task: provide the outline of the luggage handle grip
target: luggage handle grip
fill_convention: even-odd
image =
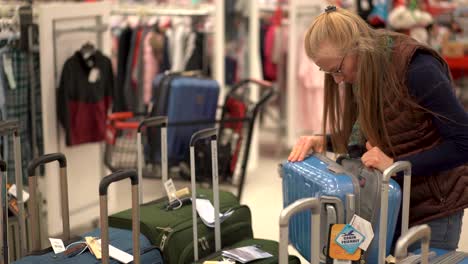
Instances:
[[[138,180],[137,174],[135,170],[122,170],[117,172],[116,172],[109,175],[102,179],[99,185],[99,195],[102,196],[106,196],[107,194],[108,188],[111,183],[120,181],[127,178],[130,178],[132,186],[133,185],[138,185],[139,181]]]
[[[134,117],[134,113],[132,112],[116,112],[108,115],[108,120],[114,121],[118,120],[122,120],[129,119]]]
[[[10,134],[17,133],[19,129],[19,126],[18,121],[14,120],[6,120],[8,121],[4,121],[0,122],[0,135],[5,135]]]
[[[411,245],[420,240],[421,240],[421,250],[422,264],[428,264],[429,247],[431,234],[431,228],[426,224],[423,225],[415,226],[408,230],[408,232],[400,237],[397,242],[395,248],[395,255],[397,263],[407,256],[407,248]]]
[[[138,128],[138,132],[141,132],[142,128],[145,127],[166,127],[168,123],[168,119],[167,116],[155,116],[157,117],[153,117],[145,119],[139,124]]]
[[[407,161],[399,161],[396,162],[384,171],[382,176],[381,193],[380,220],[379,226],[380,228],[379,232],[378,263],[381,264],[385,263],[387,233],[388,215],[388,200],[389,184],[391,176],[399,172],[404,171],[403,197],[402,210],[402,217],[401,234],[402,236],[406,234],[408,230],[409,212],[410,193],[411,183],[411,163]]]
[[[1,172],[5,172],[7,168],[7,165],[5,161],[4,160],[0,160],[0,170]]]
[[[289,222],[292,216],[299,212],[306,210],[311,210],[312,215],[311,224],[311,263],[318,264],[320,260],[320,243],[319,239],[320,229],[320,221],[321,203],[318,198],[303,198],[293,203],[281,211],[281,214],[279,220],[280,229],[279,250],[279,264],[287,264],[288,260]]]
[[[335,206],[337,213],[337,223],[344,223],[345,219],[344,218],[344,207],[342,202],[340,198],[336,197],[328,196],[321,196],[320,200],[322,204],[327,205],[325,204],[330,204]]]
[[[65,155],[61,153],[52,153],[50,154],[43,155],[32,160],[29,164],[27,169],[28,171],[28,176],[30,177],[35,175],[35,171],[38,166],[45,164],[50,163],[58,160],[60,168],[65,168],[67,165],[67,161]]]
[[[135,170],[126,170],[113,173],[107,176],[102,179],[99,186],[100,204],[101,241],[102,261],[103,264],[109,264],[110,260],[109,253],[109,236],[108,213],[107,191],[110,184],[116,182],[129,178],[130,178],[132,187],[132,229],[133,251],[134,260],[133,263],[140,264],[140,243],[139,239],[140,235],[140,213],[138,195],[139,197],[138,182],[139,184],[137,173]]]
[[[217,140],[218,135],[217,134],[217,128],[209,128],[197,132],[192,135],[190,142],[190,147],[194,147],[196,142],[203,139],[207,138],[211,138],[211,140]]]
[[[253,83],[265,88],[269,88],[273,87],[273,84],[271,82],[264,80],[259,79],[255,79],[251,78],[252,79],[244,79],[235,84],[231,89],[231,93],[235,91],[241,87],[249,83]]]
[[[270,82],[265,80],[255,79],[243,79],[234,85],[226,96],[226,98],[234,96],[238,89],[245,86],[246,84],[251,83],[256,84],[265,89],[268,89],[268,93],[267,91],[260,99],[256,105],[259,106],[263,105],[264,103],[272,97],[275,92],[273,88],[273,84]]]

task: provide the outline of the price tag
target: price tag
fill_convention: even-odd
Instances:
[[[342,247],[337,243],[337,239],[346,226],[345,224],[333,224],[330,231],[329,244],[329,257],[335,260],[347,260],[356,261],[360,259],[361,255],[361,249],[359,248],[352,254],[349,253]]]
[[[55,254],[57,254],[61,253],[65,251],[65,247],[63,241],[60,239],[49,238],[51,245]]]
[[[176,189],[174,184],[172,180],[173,179],[170,179],[164,183],[165,188],[167,196],[168,196],[169,202],[170,203],[176,200],[177,198],[176,193]]]
[[[91,83],[96,83],[100,78],[100,70],[98,68],[94,67],[90,70],[88,78],[88,81]]]
[[[367,249],[372,241],[374,234],[372,227],[372,224],[368,221],[357,215],[354,215],[351,220],[350,223],[354,228],[364,235],[366,239],[364,241],[359,247],[363,250],[367,250]]]
[[[17,198],[17,188],[15,184],[14,184],[9,188],[8,193],[16,198]],[[23,197],[23,201],[26,202],[29,200],[29,193],[23,190],[22,193]]]
[[[13,70],[13,64],[11,56],[9,56],[6,54],[4,54],[3,57],[3,69],[8,81],[8,83],[10,87],[9,88],[13,90],[16,89],[16,85],[17,86]]]

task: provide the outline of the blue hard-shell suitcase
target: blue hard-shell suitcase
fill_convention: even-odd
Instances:
[[[217,81],[200,77],[194,77],[184,76],[174,73],[173,74],[157,75],[153,83],[153,108],[151,112],[151,116],[159,116],[164,115],[168,117],[169,124],[173,124],[197,121],[204,121],[205,124],[191,125],[181,125],[173,126],[169,125],[168,130],[168,159],[171,164],[176,164],[182,161],[188,161],[189,156],[188,153],[190,137],[195,132],[208,127],[213,127],[216,117],[217,106],[219,94],[219,86]],[[160,153],[160,144],[159,135],[152,133],[150,135],[151,154],[150,158],[154,161],[159,161]]]
[[[30,255],[12,263],[14,264],[46,264],[50,263],[71,264],[93,264],[102,263],[95,256],[91,254],[89,250],[87,250],[81,254],[71,257],[67,257],[62,253],[56,254],[52,251],[42,255]],[[109,240],[111,245],[132,255],[133,246],[132,245],[132,230],[126,230],[113,228],[109,228]],[[161,254],[159,250],[153,246],[152,246],[150,242],[144,235],[140,234],[141,263],[146,264],[161,264],[163,263]],[[97,229],[92,232],[86,234],[82,236],[83,238],[87,236],[100,237],[100,229]],[[110,264],[117,264],[121,262],[111,259]]]
[[[354,214],[360,215],[360,198],[366,194],[361,192],[361,187],[363,180],[332,160],[320,154],[315,154],[300,162],[285,162],[280,167],[280,173],[283,179],[283,199],[285,207],[302,198],[311,197],[320,197],[322,202],[321,230],[328,230],[330,225],[334,223],[348,223]],[[292,244],[306,259],[310,260],[310,214],[302,213],[294,217],[290,223],[290,240]],[[402,194],[400,187],[394,180],[390,180],[388,195],[388,223],[387,227],[388,233],[386,240],[386,253],[390,250],[399,212]],[[376,211],[372,212],[374,216],[371,222],[373,226],[375,236],[366,253],[366,260],[370,263],[377,263],[378,258],[380,206],[376,206]],[[321,261],[325,262],[325,254],[327,245],[326,240],[327,232],[321,232],[321,246],[322,252]],[[380,185],[375,191],[376,199],[380,200]]]

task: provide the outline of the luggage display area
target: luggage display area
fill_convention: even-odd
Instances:
[[[341,264],[468,263],[468,73],[468,0],[415,1],[307,0],[62,0],[0,0],[0,264],[92,263],[179,264],[234,264],[241,263],[264,264]]]

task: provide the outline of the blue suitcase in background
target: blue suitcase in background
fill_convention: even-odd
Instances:
[[[380,177],[370,177],[370,179],[364,179],[354,175],[350,171],[363,172],[358,161],[342,161],[351,168],[347,169],[332,160],[320,154],[315,154],[300,162],[286,162],[281,165],[280,172],[283,179],[283,201],[285,207],[302,198],[311,197],[320,197],[324,203],[322,207],[321,230],[329,230],[329,225],[335,223],[348,223],[355,213],[368,220],[372,223],[374,231],[374,238],[367,251],[366,260],[370,263],[378,263],[379,227],[380,203],[380,184],[376,182],[371,184],[379,184],[372,195],[377,195],[376,199],[379,203],[372,208],[368,206],[361,208],[360,203],[361,197],[368,197],[369,189],[362,191],[361,185],[366,183],[368,187],[374,179]],[[295,216],[290,223],[290,240],[292,244],[306,259],[310,260],[310,215],[304,213]],[[386,245],[386,253],[390,250],[400,208],[402,193],[399,185],[391,178],[389,188],[388,217]],[[327,248],[326,237],[328,232],[321,232],[321,249]],[[326,257],[322,252],[321,261],[325,262]]]
[[[201,77],[184,76],[183,73],[168,73],[156,76],[153,85],[153,108],[151,111],[151,116],[167,116],[169,124],[168,130],[168,159],[171,164],[176,164],[182,161],[188,161],[189,157],[188,152],[191,135],[197,131],[205,128],[214,127],[218,102],[219,92],[219,86],[217,81]],[[150,145],[150,160],[159,162],[160,152],[160,136],[154,131],[150,133],[149,143]],[[192,124],[180,125],[182,123],[192,122],[202,121],[206,124]],[[178,124],[177,126],[171,126],[170,124]]]

